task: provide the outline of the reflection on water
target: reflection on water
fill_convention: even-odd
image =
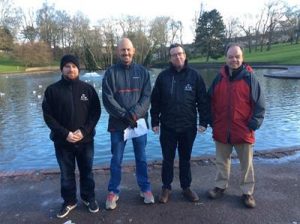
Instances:
[[[52,143],[49,139],[49,130],[46,126],[43,120],[41,106],[44,90],[50,84],[60,79],[60,74],[50,75],[36,75],[0,75],[0,170],[36,169],[43,168],[56,168],[57,164]],[[263,77],[263,74],[271,70],[257,70],[257,76],[264,90],[266,96],[267,108],[266,117],[262,127],[256,132],[257,142],[254,149],[260,150],[291,146],[300,145],[300,80],[295,80],[275,79]],[[99,122],[96,128],[97,132],[95,140],[95,165],[105,164],[109,164],[110,158],[110,146],[109,135],[107,131],[107,125],[108,115],[102,106],[102,114]],[[193,156],[197,156],[214,154],[214,146],[211,136],[211,128],[204,134],[198,134],[194,145]],[[148,141],[147,150],[148,160],[161,160],[161,154],[158,136],[150,132],[148,136]],[[81,78],[95,87],[101,97],[101,83],[102,75],[96,75],[94,74],[84,75]],[[207,85],[211,83],[215,75],[215,71],[209,70],[201,70],[201,73]],[[133,160],[134,158],[132,147],[132,143],[129,141],[124,154],[124,160]],[[159,70],[153,70],[152,75],[152,83],[153,83]]]

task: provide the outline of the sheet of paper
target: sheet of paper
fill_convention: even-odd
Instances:
[[[145,119],[143,118],[137,120],[137,127],[133,129],[129,127],[124,130],[124,141],[126,141],[126,140],[141,136],[148,133],[148,130]]]

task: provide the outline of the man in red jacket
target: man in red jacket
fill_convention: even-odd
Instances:
[[[242,199],[245,206],[249,208],[254,208],[256,204],[253,196],[255,180],[254,181],[253,158],[253,145],[255,142],[254,132],[260,127],[263,121],[265,112],[265,103],[264,96],[259,83],[256,78],[251,67],[243,62],[243,52],[241,46],[234,43],[228,45],[225,52],[226,60],[226,65],[222,67],[212,84],[208,92],[209,94],[211,107],[211,125],[213,129],[213,137],[216,147],[216,161],[217,173],[216,177],[215,188],[208,191],[209,198],[214,199],[222,197],[228,185],[230,173],[231,159],[231,154],[234,147],[236,151],[241,164],[241,177],[240,186],[243,194]]]

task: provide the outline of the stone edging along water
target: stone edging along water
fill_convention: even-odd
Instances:
[[[279,159],[288,156],[292,156],[296,154],[296,153],[300,151],[300,146],[294,146],[292,147],[278,148],[270,150],[254,151],[254,158],[273,159]],[[55,169],[48,169],[32,170],[10,171],[0,171],[0,178],[7,177],[30,176],[42,176],[58,174],[60,173],[59,168]],[[191,161],[192,165],[198,165],[202,166],[213,165],[215,164],[215,156],[208,156],[192,157]],[[109,174],[109,165],[108,164],[100,166],[94,166],[94,173],[102,173]],[[122,170],[124,172],[133,172],[135,168],[134,162],[124,163]],[[159,161],[150,161],[148,164],[149,169],[161,168],[162,162],[161,160]],[[174,165],[177,169],[179,166],[177,159]],[[237,156],[234,156],[232,158],[236,160]]]
[[[292,79],[300,79],[300,66],[287,66],[287,68],[279,70],[280,71],[274,71],[267,74],[264,74],[265,77],[275,78]]]

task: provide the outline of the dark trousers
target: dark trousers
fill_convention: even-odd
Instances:
[[[176,153],[176,149],[178,148],[179,164],[179,177],[181,188],[184,189],[190,187],[192,179],[191,174],[190,159],[193,145],[196,135],[196,129],[191,129],[185,132],[180,133],[174,132],[168,129],[161,128],[160,141],[162,149],[163,160],[162,169],[162,178],[163,188],[171,189],[171,184],[173,180],[174,174],[174,161]]]
[[[80,195],[83,200],[90,201],[95,199],[95,191],[94,193],[95,184],[92,169],[93,165],[94,149],[94,142],[83,144],[70,144],[66,145],[58,144],[54,144],[55,148],[56,156],[60,169],[61,173],[61,195],[64,200],[64,204],[73,204],[77,202],[76,195],[76,180],[75,176],[76,162],[79,170],[80,176]]]

